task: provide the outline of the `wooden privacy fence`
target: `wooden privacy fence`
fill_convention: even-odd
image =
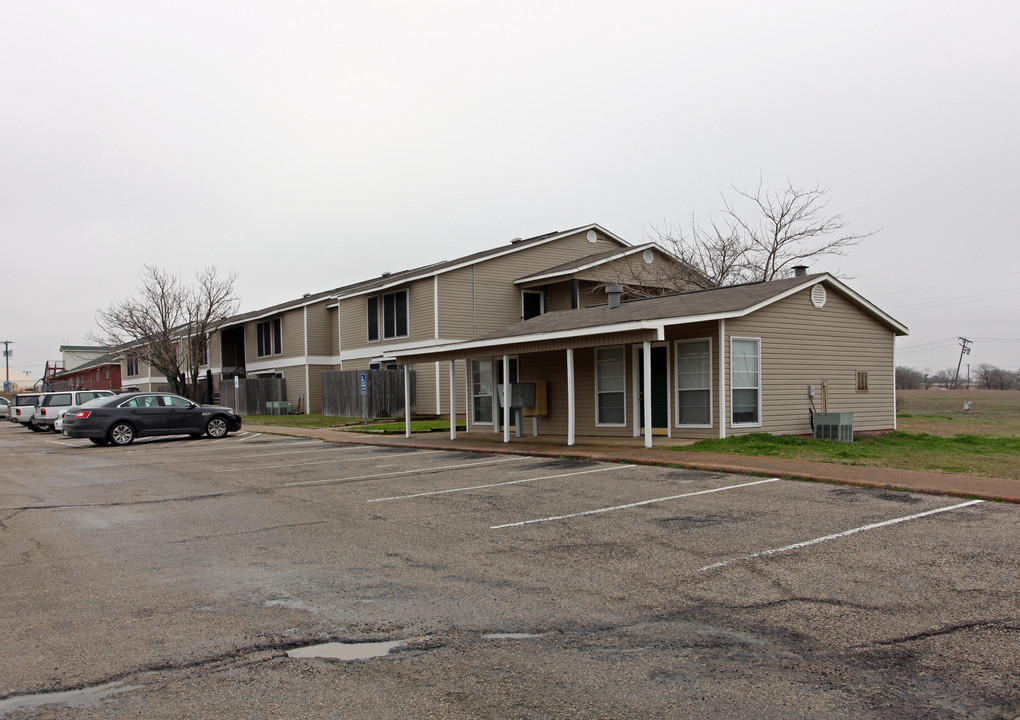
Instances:
[[[352,370],[348,371],[322,371],[322,404],[324,416],[341,417],[362,417],[363,413],[360,385],[360,374],[365,373],[367,389],[366,400],[368,417],[374,418],[403,416],[405,402],[403,370],[369,370],[363,371]],[[410,371],[410,393],[413,413],[415,393],[415,371]]]
[[[267,414],[266,402],[281,401],[286,401],[286,384],[283,378],[248,378],[239,380],[239,384],[236,393],[233,379],[224,379],[220,386],[220,404],[234,408],[240,415],[250,415]]]

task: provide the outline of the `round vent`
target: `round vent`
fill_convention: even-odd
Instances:
[[[597,242],[598,237],[597,233],[593,230],[589,230],[586,235],[587,241],[593,244]]]
[[[815,308],[821,308],[826,304],[827,294],[823,284],[817,284],[813,286],[811,293],[811,301]]]
[[[654,255],[651,249],[645,249],[642,255],[643,262],[646,264],[652,264],[654,260]]]

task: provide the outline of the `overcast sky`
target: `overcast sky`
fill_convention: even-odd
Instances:
[[[37,377],[63,344],[84,344],[99,309],[135,293],[144,261],[190,276],[206,264],[235,273],[244,312],[378,275],[447,259],[541,233],[597,222],[634,244],[645,242],[653,226],[708,217],[731,187],[821,185],[855,232],[880,231],[846,256],[811,267],[849,275],[849,285],[912,329],[898,344],[898,364],[937,370],[956,365],[960,335],[975,341],[966,362],[1020,368],[1020,132],[1020,3],[1011,0],[959,3],[876,1],[671,2],[523,1],[268,2],[264,0],[180,2],[5,0],[0,28],[0,221],[5,265],[0,340],[14,340],[11,366]]]

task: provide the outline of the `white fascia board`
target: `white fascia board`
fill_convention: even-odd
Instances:
[[[554,273],[550,273],[539,275],[538,274],[525,277],[514,281],[515,285],[524,284],[528,284],[544,280],[570,275],[592,269],[598,266],[624,258],[647,249],[652,249],[653,243],[646,243],[646,244],[632,247],[610,257],[566,270]],[[655,247],[660,251],[662,249]]]
[[[392,282],[366,289],[347,293],[341,292],[328,298],[332,300],[340,301],[361,296],[381,293],[391,288],[398,287],[419,280],[455,271],[467,267],[552,242],[561,238],[580,233],[596,228],[608,237],[627,247],[632,247],[630,243],[598,225],[594,223],[587,226],[559,233],[544,239],[521,246],[511,245],[503,250],[481,258],[476,258],[438,269],[431,270],[427,269],[420,273],[396,279]]]
[[[368,358],[370,359],[386,358],[405,354],[419,350],[426,349],[432,352],[438,347],[461,343],[462,339],[431,339],[427,340],[396,345],[376,343],[356,348],[341,351],[339,358],[343,362]]]
[[[654,330],[658,341],[664,340],[665,323],[656,319],[655,321],[634,321],[626,323],[580,328],[562,331],[496,338],[491,339],[449,343],[445,345],[437,344],[414,350],[396,351],[392,353],[402,357],[409,357],[432,354],[436,352],[471,350],[490,347],[498,347],[517,344],[583,337],[595,334],[629,332],[643,330]]]
[[[278,368],[289,367],[299,367],[311,365],[340,365],[340,358],[337,356],[300,356],[284,358],[276,355],[274,358],[266,359],[259,361],[245,363],[245,369],[249,372],[261,372],[274,371]]]

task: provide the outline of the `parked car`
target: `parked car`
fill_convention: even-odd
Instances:
[[[0,417],[9,418],[10,402],[7,398],[0,397]]]
[[[222,438],[229,432],[240,430],[242,422],[241,417],[231,408],[214,405],[201,405],[178,395],[153,392],[135,392],[94,400],[74,413],[65,415],[62,424],[62,435],[72,438],[88,438],[95,444],[129,445],[138,437],[185,434],[198,438],[204,433],[213,438]]]
[[[39,397],[42,393],[19,393],[12,398],[9,420],[26,426],[33,430],[38,431],[42,429],[34,425],[33,420],[34,409]]]
[[[73,406],[79,406],[89,401],[102,397],[112,396],[114,392],[107,390],[68,390],[64,391],[46,392],[41,395],[35,408],[32,421],[34,425],[40,428],[57,430],[55,424],[61,412]]]

